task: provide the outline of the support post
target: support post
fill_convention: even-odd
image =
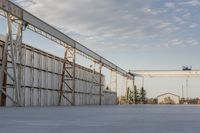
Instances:
[[[128,93],[129,95],[128,84],[128,77],[126,77],[126,87],[125,85],[126,89],[125,88],[126,91],[127,99],[126,103],[128,104],[129,102],[129,98]]]
[[[118,86],[117,82],[118,84],[117,75],[118,77],[117,72],[116,70],[115,75],[116,73],[115,78],[115,85],[116,97],[116,105],[118,102],[118,97],[117,99],[118,90]]]
[[[60,106],[62,103],[62,97],[65,98],[73,107],[75,104],[75,79],[76,81],[75,76],[75,56],[76,52],[74,48],[70,47],[69,47],[67,48],[66,48],[64,56],[62,71],[62,73],[60,85],[60,89],[59,104]],[[70,96],[66,96],[70,93],[72,96],[71,100],[69,97]],[[66,90],[64,90],[64,88],[66,85]]]
[[[99,65],[99,105],[102,105],[102,69],[103,65],[101,62]]]
[[[186,77],[186,91],[187,103],[189,101],[188,90],[188,77]]]
[[[113,76],[113,72],[111,68],[110,73],[110,92],[112,89],[112,84],[113,80],[112,82]]]
[[[76,80],[75,76],[75,72],[76,58],[76,51],[77,50],[73,49],[73,75],[72,88],[72,94],[73,100],[72,105],[75,106],[75,98],[76,100],[75,93],[75,82]]]
[[[13,19],[12,21],[13,16],[9,13],[7,13],[7,31],[6,38],[3,51],[2,65],[0,73],[0,91],[12,101],[14,105],[19,105],[21,104],[20,99],[20,89],[21,87],[19,77],[20,72],[18,67],[17,64],[18,62],[19,64],[19,55],[20,55],[18,51],[21,51],[22,32],[22,22],[19,22],[17,32],[16,34],[13,34],[13,26],[12,28]],[[10,87],[13,87],[13,93],[15,94],[14,98],[13,96],[9,96],[6,91],[5,92],[7,86],[5,85],[8,83],[5,83],[8,76],[13,82],[13,86]],[[11,62],[12,63],[8,63],[8,58]],[[13,72],[10,72],[11,71]]]
[[[133,104],[135,100],[134,93],[135,95],[135,77],[133,77],[132,84],[132,91],[130,92],[132,92],[131,96],[133,101],[132,100]]]
[[[6,104],[6,96],[3,92],[2,94],[2,91],[0,91],[1,98],[0,102],[1,100],[0,106],[5,106]],[[3,85],[2,89],[4,89],[2,90],[6,92],[6,89],[7,77],[6,73],[2,73],[0,74],[4,74]],[[2,46],[2,51],[4,51],[4,49],[5,45]],[[7,68],[7,63],[5,64],[5,68]],[[7,62],[7,58],[5,59],[6,61]],[[2,56],[3,58],[3,54],[2,52]],[[1,77],[0,78],[2,81]],[[7,54],[6,55],[7,57]],[[1,70],[1,72],[2,72],[2,71]],[[3,78],[3,77],[2,76],[2,78]]]

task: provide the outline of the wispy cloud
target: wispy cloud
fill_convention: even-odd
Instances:
[[[181,3],[183,4],[193,6],[200,6],[200,1],[198,0],[186,0],[188,1]]]
[[[171,40],[164,44],[162,45],[167,48],[176,47],[188,47],[200,45],[200,43],[196,40],[189,38],[175,38]]]
[[[176,8],[175,3],[171,2],[166,2],[165,5],[166,7],[171,8]]]
[[[173,1],[164,3],[157,1],[153,0],[145,1],[131,1],[127,0],[123,1],[107,0],[101,0],[97,1],[91,0],[77,0],[76,2],[73,0],[62,0],[58,1],[42,0],[13,0],[32,13],[38,16],[52,25],[58,28],[64,32],[68,35],[89,47],[96,50],[103,49],[101,50],[106,50],[109,48],[111,50],[115,49],[119,50],[123,49],[132,50],[145,49],[150,49],[155,46],[164,44],[167,40],[166,39],[173,35],[181,38],[181,34],[177,34],[187,27],[191,29],[198,26],[196,23],[192,22],[190,18],[192,15],[188,9]],[[199,0],[194,0],[188,1],[184,0],[181,4],[196,6],[199,4]],[[152,40],[155,45],[148,47],[150,41],[152,44]],[[160,40],[159,42],[156,42],[156,38]],[[158,7],[156,4],[162,5]],[[185,43],[184,41],[179,43]],[[175,44],[178,42],[172,42]],[[182,46],[181,44],[176,46]]]

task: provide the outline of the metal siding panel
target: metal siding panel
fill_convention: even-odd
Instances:
[[[14,98],[14,92],[13,88],[7,88],[7,93],[10,97]],[[8,98],[6,98],[6,106],[13,106],[13,102]]]
[[[26,65],[31,66],[31,52],[28,50],[26,50]]]
[[[38,70],[34,70],[34,87],[38,87],[38,78],[39,74],[38,76]]]
[[[25,88],[25,106],[30,106],[31,105],[30,102],[31,101],[30,98],[31,97],[30,94],[30,88]]]
[[[33,92],[32,96],[33,94],[33,106],[37,106],[38,104],[38,93],[37,89],[33,89],[32,92]]]
[[[39,68],[39,62],[38,64],[39,59],[39,55],[36,53],[34,53],[34,67]]]

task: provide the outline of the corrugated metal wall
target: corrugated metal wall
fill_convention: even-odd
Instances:
[[[20,104],[24,106],[58,106],[61,75],[62,67],[63,63],[63,59],[57,57],[35,48],[23,44],[22,52],[22,56],[21,69],[21,83]],[[75,71],[76,75],[75,88],[76,93],[75,94],[75,104],[78,105],[91,105],[91,104],[95,105],[99,104],[99,73],[98,73],[79,65],[76,65]],[[110,92],[106,92],[102,90],[102,104],[116,104],[116,93]],[[7,92],[11,97],[15,98],[15,90],[11,87],[14,83],[7,77]],[[64,89],[65,95],[72,101],[72,96],[67,86],[64,83]],[[64,98],[62,98],[62,102],[61,106],[70,105],[70,103]],[[6,106],[13,106],[12,101],[6,97]],[[3,42],[0,42],[0,64],[2,60],[2,46]],[[102,75],[102,88],[104,88],[105,80],[104,76]],[[9,68],[9,63],[8,66]]]

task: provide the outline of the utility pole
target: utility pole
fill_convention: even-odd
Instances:
[[[182,84],[182,98],[184,98],[184,86]]]
[[[186,79],[186,94],[187,100],[189,100],[188,93],[188,76]]]

